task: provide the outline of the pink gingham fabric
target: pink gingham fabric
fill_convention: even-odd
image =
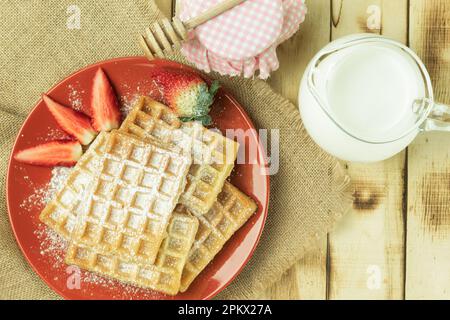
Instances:
[[[196,28],[196,36],[203,45],[210,51],[224,58],[232,60],[244,59],[255,56],[273,44],[278,38],[281,32],[283,21],[283,9],[281,0],[247,0],[239,6]],[[223,0],[191,0],[185,2],[187,15],[182,18],[187,19],[197,16]]]
[[[304,21],[307,10],[304,0],[248,0],[240,5],[198,27],[189,34],[189,40],[183,44],[182,53],[199,68],[207,72],[216,71],[222,74],[234,76],[242,75],[248,78],[253,77],[259,70],[259,77],[266,80],[272,71],[278,69],[279,63],[276,53],[276,49],[279,44],[289,38],[297,31],[300,24]],[[186,21],[200,14],[223,0],[182,0],[180,19]]]

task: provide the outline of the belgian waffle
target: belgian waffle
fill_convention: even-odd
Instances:
[[[192,160],[186,155],[182,155],[179,151],[166,148],[154,142],[146,142],[116,131],[111,133],[104,150],[100,172],[94,179],[85,197],[83,214],[79,215],[71,239],[77,245],[85,245],[102,255],[114,255],[121,259],[137,263],[147,262],[154,263],[160,246],[165,236],[167,226],[172,213],[185,186],[187,173]]]
[[[120,131],[139,138],[159,141],[163,143],[171,144],[173,141],[174,130],[181,127],[182,123],[176,115],[166,106],[148,97],[141,97],[121,125]]]
[[[200,216],[207,213],[212,206],[222,188],[225,181],[233,169],[239,147],[238,143],[225,137],[219,133],[207,129],[197,122],[181,123],[170,109],[148,97],[142,97],[136,105],[121,127],[120,131],[148,140],[155,140],[175,145],[193,156],[193,164],[189,171],[186,188],[180,198],[180,203],[184,205],[194,214]]]
[[[44,208],[39,217],[41,221],[54,230],[66,239],[70,238],[76,223],[76,217],[81,214],[86,193],[100,169],[102,163],[101,160],[109,135],[105,133],[101,133],[91,145],[87,152],[80,159],[70,174],[64,187],[59,191],[54,199]]]
[[[255,202],[235,187],[228,182],[226,182],[217,200],[207,214],[197,217],[200,223],[195,242],[190,250],[188,259],[184,268],[181,281],[181,292],[185,292],[193,281],[200,273],[213,259],[237,230],[242,227],[247,220],[255,213],[257,206]],[[176,212],[182,214],[187,214],[190,212],[182,205],[177,205]]]
[[[104,275],[138,286],[151,289],[171,295],[176,295],[179,291],[182,272],[184,266],[190,249],[195,238],[198,226],[198,220],[191,216],[186,215],[174,214],[167,229],[168,235],[161,245],[155,264],[130,262],[122,259],[113,254],[105,255],[99,253],[87,245],[79,245],[71,243],[68,249],[65,260],[68,265],[75,265],[83,269]]]

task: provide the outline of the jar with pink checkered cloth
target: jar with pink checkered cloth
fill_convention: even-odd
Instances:
[[[182,52],[190,62],[194,63],[198,68],[207,72],[216,71],[223,75],[237,76],[242,75],[248,79],[258,74],[261,79],[267,79],[271,72],[278,69],[279,63],[276,52],[277,46],[292,36],[298,29],[300,24],[304,21],[307,10],[304,0],[248,0],[219,16],[199,26],[189,34],[189,40],[183,43]],[[187,21],[199,15],[224,0],[182,0],[179,18],[183,21]]]

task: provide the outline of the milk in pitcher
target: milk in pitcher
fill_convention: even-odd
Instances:
[[[306,79],[303,80],[300,99],[300,105],[304,123],[313,138],[327,151],[345,160],[366,162],[382,160],[399,147],[394,144],[375,146],[370,147],[370,155],[361,153],[366,152],[365,145],[351,140],[357,137],[362,140],[375,141],[388,141],[397,137],[413,126],[417,120],[417,114],[414,105],[417,100],[424,98],[426,90],[421,72],[415,60],[407,53],[400,49],[386,44],[368,42],[346,47],[324,56],[314,71],[314,83],[318,94],[324,99],[328,114],[335,126],[330,125],[329,120],[323,119],[324,113],[313,109],[318,107],[310,93],[305,92]],[[406,137],[408,141],[398,141],[402,144],[407,144],[415,137]],[[350,137],[341,138],[344,132],[349,133]]]

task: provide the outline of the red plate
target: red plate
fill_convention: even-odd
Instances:
[[[52,176],[52,169],[21,164],[11,159],[9,165],[7,187],[7,202],[11,224],[20,247],[26,258],[33,268],[48,285],[65,298],[72,299],[209,299],[221,291],[234,279],[250,258],[259,240],[267,214],[269,194],[269,177],[261,173],[266,172],[265,158],[255,130],[250,135],[245,147],[248,156],[249,146],[257,146],[258,151],[254,159],[247,159],[246,164],[237,164],[231,179],[232,183],[254,199],[258,204],[258,212],[233,237],[185,293],[172,297],[127,285],[82,271],[79,275],[81,280],[78,287],[77,274],[63,263],[64,253],[63,244],[39,221],[38,216],[44,206],[43,202]],[[151,68],[170,65],[179,68],[189,68],[180,64],[162,60],[150,62],[144,58],[135,57],[110,60],[88,67],[68,77],[48,92],[51,97],[60,102],[88,112],[84,107],[89,104],[90,88],[94,74],[98,67],[102,67],[109,76],[124,105],[131,105],[131,101],[140,95],[151,95],[157,98],[158,92],[148,75]],[[13,149],[12,154],[22,149],[65,136],[40,100],[28,117],[19,133]],[[227,129],[254,129],[252,122],[240,105],[228,94],[220,90],[211,114],[214,120],[215,126],[223,131]]]

